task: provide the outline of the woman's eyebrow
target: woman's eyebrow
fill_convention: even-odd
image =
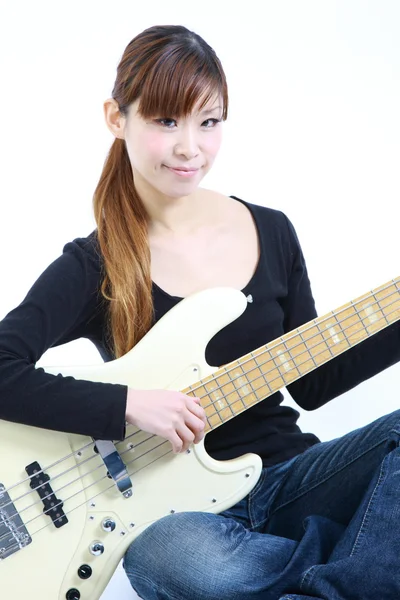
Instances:
[[[222,108],[219,106],[217,106],[212,109],[206,110],[201,113],[201,115],[206,115],[211,113],[215,111],[216,110]]]

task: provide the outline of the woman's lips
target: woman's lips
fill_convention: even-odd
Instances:
[[[197,173],[198,169],[190,170],[188,171],[180,169],[176,169],[167,166],[167,169],[181,177],[191,177]]]

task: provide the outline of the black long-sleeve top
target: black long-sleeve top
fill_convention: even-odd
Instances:
[[[0,418],[45,428],[87,435],[101,439],[124,439],[127,386],[76,380],[72,377],[50,375],[34,365],[47,349],[82,337],[93,341],[105,362],[114,358],[107,342],[107,302],[101,297],[102,261],[95,231],[86,238],[78,238],[65,245],[62,255],[47,268],[31,288],[25,299],[0,322]],[[253,298],[243,314],[213,337],[206,349],[206,359],[211,366],[222,366],[317,317],[304,258],[293,225],[282,212],[246,202],[232,195],[250,210],[257,226],[260,245],[260,259],[252,279],[242,291]],[[206,435],[206,448],[214,458],[224,459],[236,457],[246,452],[255,452],[261,456],[265,466],[289,459],[319,441],[315,435],[301,432],[297,424],[299,413],[291,407],[282,406],[282,392],[277,392]],[[397,322],[340,355],[288,386],[288,391],[299,406],[307,410],[315,409],[400,360],[400,323]],[[156,322],[182,299],[169,295],[153,283],[153,294]]]

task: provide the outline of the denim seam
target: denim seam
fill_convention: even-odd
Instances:
[[[267,469],[263,469],[260,476],[255,485],[250,491],[249,493],[249,497],[255,496],[253,495],[256,494],[259,488],[263,485],[264,481],[267,476]]]
[[[263,485],[267,476],[267,471],[263,471],[259,479],[254,487],[249,494],[248,501],[248,511],[251,527],[248,529],[251,531],[259,525],[254,524],[255,516],[253,508],[254,500],[254,496],[259,488]]]
[[[352,549],[350,555],[350,557],[354,555],[358,548],[359,547],[360,537],[368,523],[370,515],[370,508],[375,499],[376,494],[377,490],[381,483],[384,478],[384,473],[386,465],[384,461],[381,466],[380,473],[378,480],[376,484],[372,493],[361,524],[355,541]]]
[[[383,443],[387,442],[388,438],[387,435],[384,439],[378,442],[367,450],[360,454],[355,456],[353,459],[337,467],[336,470],[330,473],[328,477],[322,478],[310,485],[310,484],[305,485],[298,489],[296,491],[292,496],[287,499],[285,503],[280,505],[271,512],[270,516],[275,512],[286,506],[306,493],[314,489],[334,476],[354,462]],[[400,433],[396,431],[399,436]]]
[[[307,584],[310,586],[315,570],[321,565],[312,565],[311,567],[306,570],[300,582],[300,590],[309,593],[307,592],[309,591],[304,589],[304,585]]]

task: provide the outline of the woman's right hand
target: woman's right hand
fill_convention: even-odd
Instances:
[[[127,397],[126,420],[140,429],[153,434],[163,437],[171,442],[174,453],[185,452],[192,443],[198,443],[203,439],[206,422],[205,410],[201,407],[199,398],[185,395],[180,392],[168,390],[136,390],[129,387]]]

